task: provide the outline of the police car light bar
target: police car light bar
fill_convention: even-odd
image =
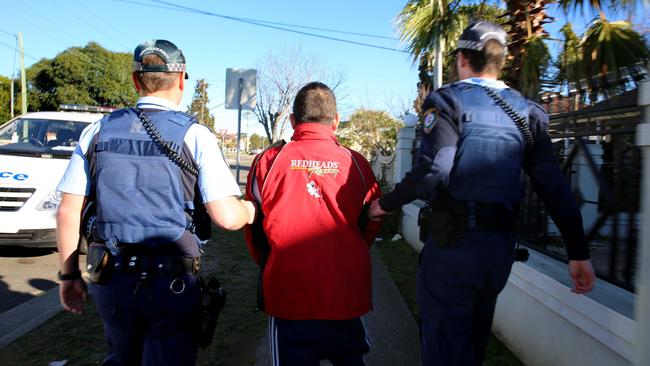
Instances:
[[[64,111],[92,112],[93,113],[110,113],[118,109],[118,108],[99,106],[75,105],[77,104],[62,104],[59,106],[59,110]]]

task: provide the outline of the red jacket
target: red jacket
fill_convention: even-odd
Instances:
[[[274,145],[256,157],[248,176],[247,199],[255,199],[255,185],[261,200],[263,218],[246,229],[247,246],[256,262],[264,261],[264,247],[268,245],[270,251],[264,265],[262,283],[264,306],[267,314],[284,319],[350,319],[363,315],[371,309],[371,269],[369,248],[379,229],[379,223],[367,221],[364,206],[382,194],[367,160],[361,154],[339,145],[330,126],[313,123],[297,124],[291,143]]]

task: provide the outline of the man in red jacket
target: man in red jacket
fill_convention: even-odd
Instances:
[[[336,107],[335,96],[327,86],[317,81],[304,86],[297,94],[290,119],[294,132],[291,141],[276,143],[255,158],[248,177],[247,196],[261,205],[261,212],[254,224],[247,227],[246,233],[248,249],[262,270],[260,289],[260,305],[270,317],[269,332],[272,365],[294,366],[318,365],[320,360],[328,359],[336,366],[349,366],[364,365],[363,356],[369,349],[366,333],[360,317],[371,309],[371,269],[369,248],[379,228],[379,223],[367,220],[367,204],[382,194],[367,160],[360,154],[340,145],[334,134],[340,120]]]

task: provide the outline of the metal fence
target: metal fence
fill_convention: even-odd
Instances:
[[[549,134],[554,143],[555,151],[581,209],[594,266],[598,277],[633,292],[634,284],[638,230],[640,225],[639,212],[641,170],[641,153],[635,142],[636,125],[641,122],[641,110],[637,105],[637,83],[647,77],[645,69],[637,65],[631,72],[624,72],[619,80],[606,76],[595,78],[604,82],[600,88],[576,88],[575,83],[556,92],[545,92],[540,99],[550,115]],[[567,261],[565,249],[557,229],[549,218],[543,205],[536,196],[529,181],[527,179],[519,224],[520,240],[533,248],[562,261]],[[591,82],[582,85],[595,85]]]
[[[641,110],[638,106],[638,83],[648,78],[648,73],[643,63],[620,69],[617,74],[609,73],[575,83],[565,83],[540,94],[540,103],[550,115],[549,132],[558,159],[583,213],[585,229],[595,270],[599,277],[627,290],[634,291],[634,283],[638,230],[640,225],[639,210],[641,170],[641,153],[635,142],[636,125],[641,122]],[[526,176],[526,181],[519,222],[519,240],[529,246],[561,261],[567,261],[565,246],[559,233]],[[412,161],[414,165],[421,140],[421,133],[419,127],[414,141]]]

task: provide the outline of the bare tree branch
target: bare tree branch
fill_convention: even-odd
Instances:
[[[259,123],[263,125],[269,144],[281,138],[287,128],[287,122],[295,95],[302,86],[311,81],[319,81],[328,85],[335,93],[346,80],[346,73],[340,69],[336,70],[324,64],[322,58],[315,54],[305,54],[298,45],[268,52],[267,56],[258,62],[257,68],[258,72],[257,87],[257,105],[253,111]]]

